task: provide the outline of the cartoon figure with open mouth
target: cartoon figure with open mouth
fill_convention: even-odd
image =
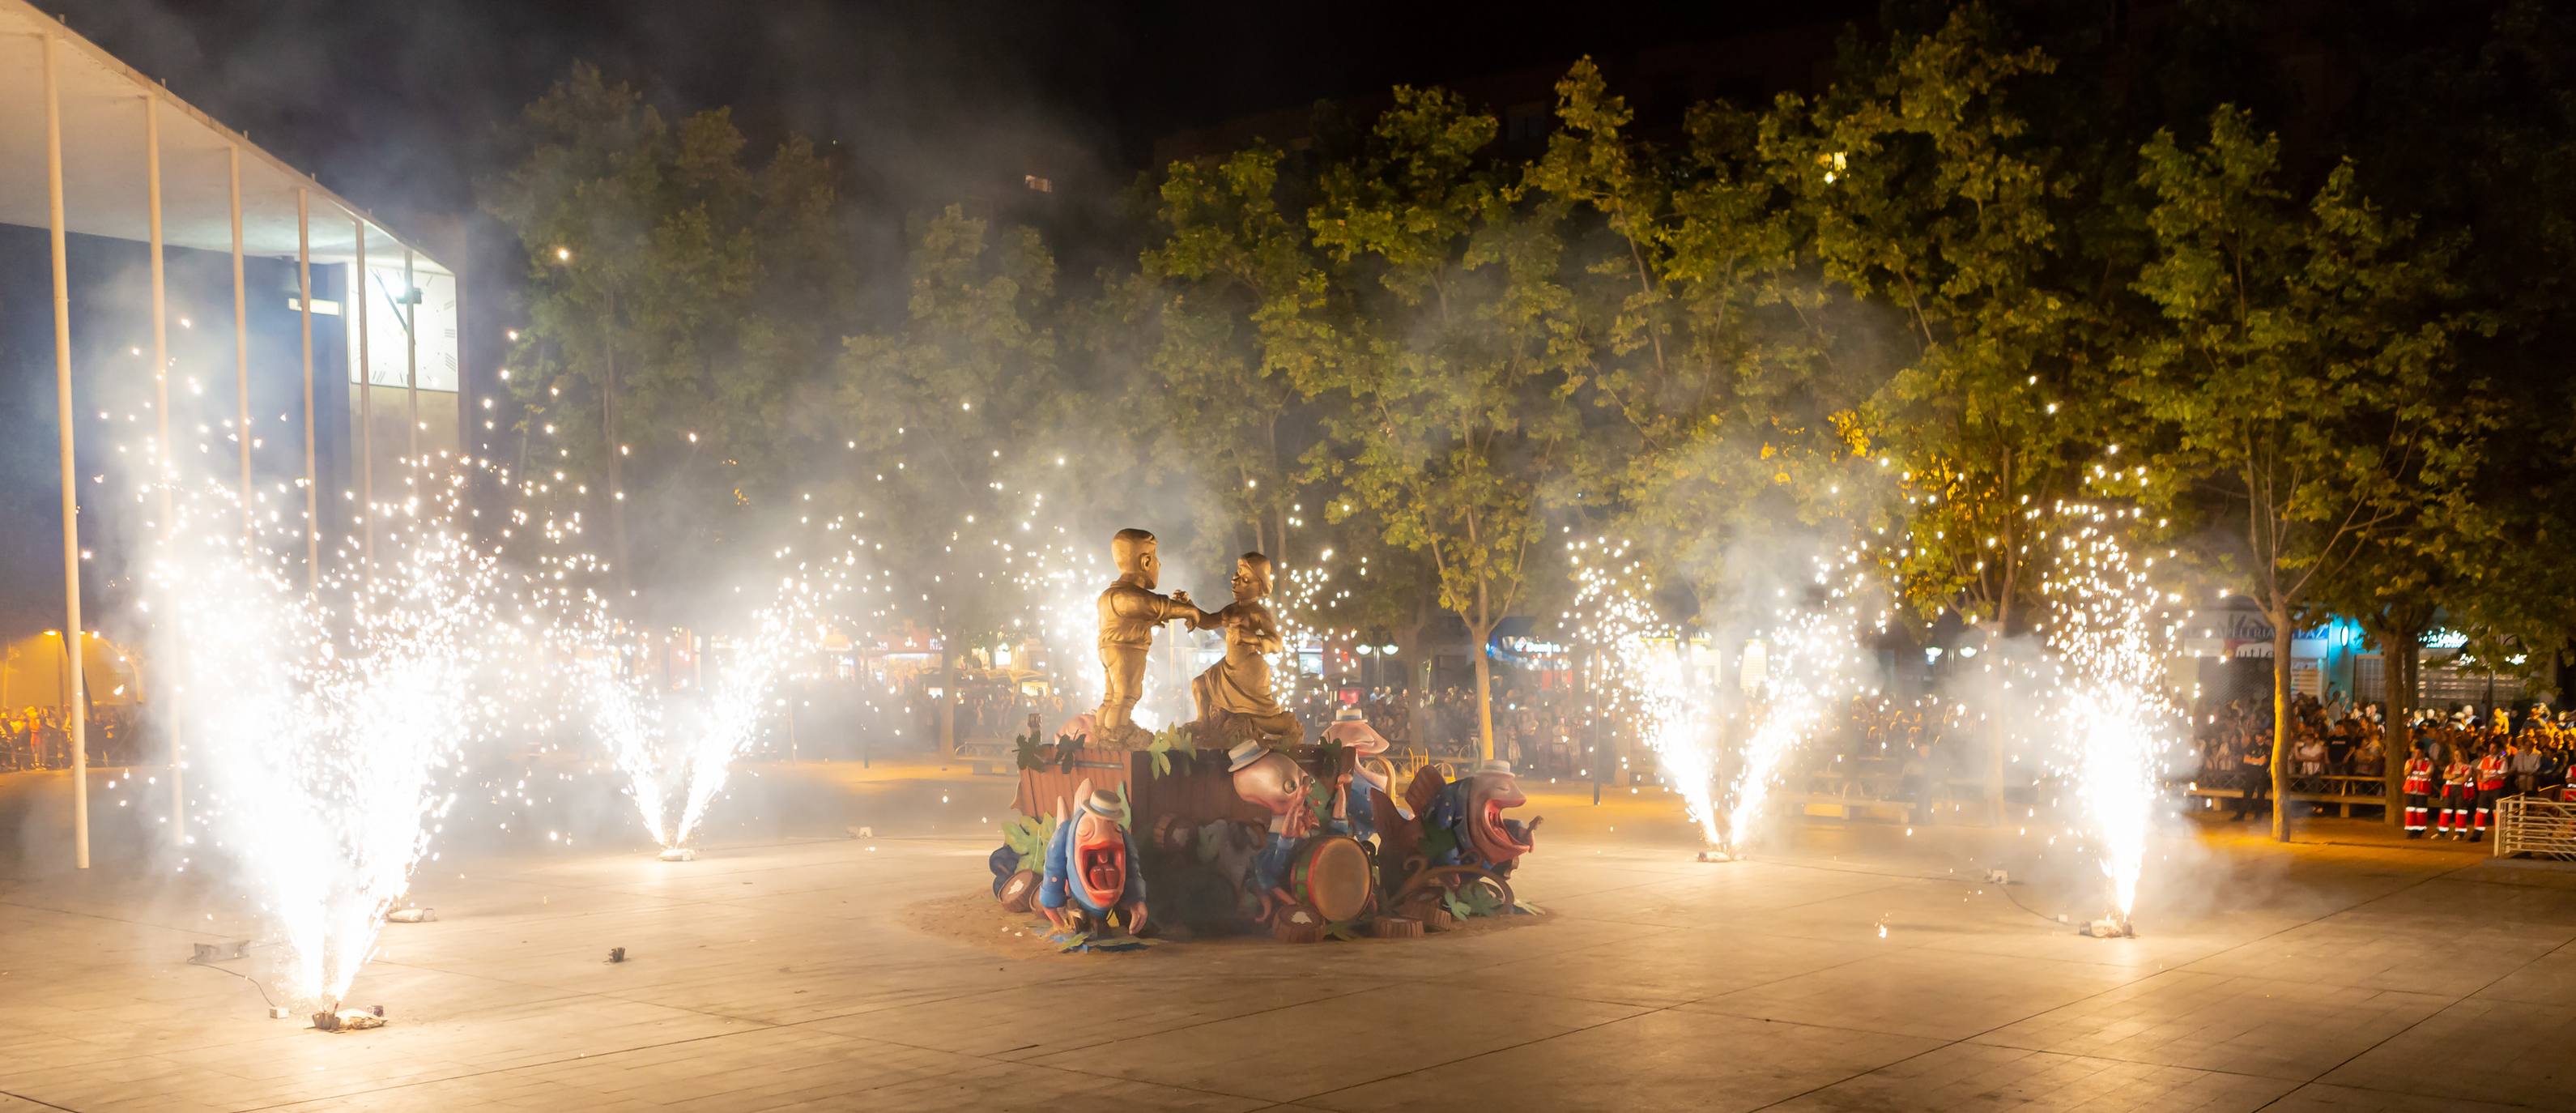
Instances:
[[[1117,795],[1092,789],[1086,780],[1076,790],[1083,804],[1060,824],[1048,846],[1038,904],[1051,923],[1065,930],[1098,933],[1120,925],[1129,935],[1141,934],[1147,925],[1146,884],[1137,869],[1139,858],[1130,832],[1120,819],[1124,809]]]

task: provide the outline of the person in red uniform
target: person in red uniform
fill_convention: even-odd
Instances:
[[[2436,837],[2465,838],[2473,807],[2475,768],[2462,748],[2454,747],[2445,769],[2441,808]]]
[[[2429,816],[2429,798],[2433,790],[2433,762],[2420,747],[2413,750],[2413,755],[2404,767],[2405,827],[2408,839],[2421,838],[2425,833]]]
[[[2501,744],[2490,741],[2476,766],[2476,794],[2474,798],[2474,826],[2470,841],[2481,842],[2490,822],[2491,813],[2496,801],[2503,796],[2508,777],[2508,763]]]

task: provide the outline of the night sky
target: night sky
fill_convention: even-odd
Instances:
[[[1619,52],[1768,26],[1866,15],[1867,4],[1593,4],[1573,9],[1502,4],[1391,4],[1340,0],[1287,4],[1004,3],[987,0],[907,4],[517,0],[39,0],[78,30],[295,165],[400,226],[473,212],[475,181],[495,170],[496,128],[580,60],[593,61],[675,113],[728,104],[757,144],[790,129],[838,146],[854,197],[891,218],[943,204],[975,186],[1045,172],[1080,204],[1103,204],[1147,165],[1153,138],[1180,128],[1337,97],[1563,62],[1592,51],[1614,67]]]

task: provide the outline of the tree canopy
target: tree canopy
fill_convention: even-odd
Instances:
[[[1495,110],[1443,87],[1396,87],[1359,127],[1318,126],[1151,170],[1118,258],[1092,273],[1061,273],[1044,237],[977,202],[914,218],[901,262],[857,260],[836,166],[793,137],[759,160],[723,110],[670,119],[633,90],[581,68],[509,128],[518,160],[487,197],[526,248],[525,333],[512,362],[521,474],[642,505],[685,537],[712,538],[740,515],[820,497],[969,582],[995,573],[956,550],[1012,544],[998,528],[1035,512],[1187,520],[1203,560],[1245,545],[1295,565],[1370,553],[1378,579],[1349,612],[1377,629],[1420,629],[1431,606],[1465,627],[1480,696],[1488,691],[1485,645],[1507,618],[1542,613],[1569,592],[1559,536],[1626,537],[1678,624],[1720,619],[1789,539],[1867,538],[1910,615],[2016,632],[2036,616],[2046,535],[2064,499],[2120,499],[2209,586],[2254,598],[2282,635],[2329,609],[2357,616],[2382,640],[2419,638],[2438,621],[2524,660],[2557,661],[2576,616],[2562,560],[2512,537],[2564,538],[2576,395],[2555,354],[2576,331],[2560,262],[2576,239],[2562,199],[2576,155],[2576,76],[2548,46],[2576,41],[2576,18],[2535,0],[2449,6],[2370,0],[2371,18],[2319,16],[2288,30],[2372,77],[2303,97],[2298,73],[2252,47],[2256,5],[2191,5],[2147,29],[2039,9],[1892,5],[1872,35],[1850,34],[1827,78],[1769,99],[1634,104],[1613,68],[1578,58],[1557,83],[1545,135],[1507,135]],[[952,639],[1010,622],[1008,595],[918,592]]]

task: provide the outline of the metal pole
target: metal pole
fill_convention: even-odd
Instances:
[[[246,333],[246,284],[244,278],[242,215],[240,183],[240,152],[237,144],[227,148],[233,283],[235,298],[236,378],[236,416],[239,447],[240,492],[246,538],[254,527],[255,518],[252,470],[252,427]]]
[[[362,563],[371,567],[361,575],[371,572],[374,529],[372,470],[372,371],[369,348],[369,305],[371,298],[366,261],[367,228],[364,221],[352,217],[357,238],[351,288],[357,312],[360,407],[360,452],[362,532]]]
[[[417,282],[414,271],[414,251],[406,245],[403,253],[405,284],[403,302],[406,336],[406,454],[415,458],[419,456],[418,435],[419,427],[417,376],[418,322],[418,303]]]
[[[309,189],[299,188],[297,195],[299,244],[298,261],[302,376],[305,506],[307,522],[307,555],[308,591],[318,590],[318,473],[316,465],[316,429],[313,374],[312,305],[313,293],[311,270],[309,208]],[[244,482],[247,490],[249,474],[245,455]]]
[[[456,256],[451,263],[453,290],[453,329],[456,339],[455,345],[457,448],[460,456],[471,457],[481,453],[467,454],[462,449],[472,435],[474,389],[468,360],[469,338],[465,325],[467,309],[464,275],[469,269],[470,235],[459,235],[456,241]],[[478,450],[488,450],[488,444],[477,441]]]
[[[86,698],[81,649],[82,631],[75,467],[70,327],[56,35],[45,33],[42,53],[51,257],[54,301],[54,325],[66,622],[64,644],[67,657],[67,721],[73,764],[75,866],[82,870],[90,867],[87,788]]]
[[[144,94],[153,345],[153,375],[156,418],[156,467],[159,490],[160,529],[165,540],[173,534],[175,523],[171,486],[176,480],[169,414],[167,327],[163,203],[159,146],[158,97],[147,88]],[[182,736],[175,716],[163,720],[169,747],[172,836],[184,845],[186,825]]]
[[[172,509],[168,485],[172,472],[168,409],[167,371],[169,364],[167,333],[163,202],[159,148],[158,99],[147,92],[145,99],[146,158],[152,317],[154,398],[156,410],[156,470],[161,481],[160,502],[163,530],[168,531]]]

